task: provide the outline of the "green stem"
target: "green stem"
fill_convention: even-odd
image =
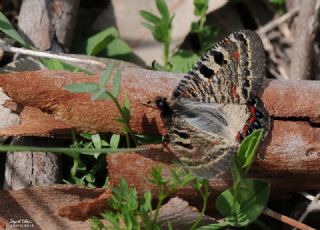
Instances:
[[[163,48],[164,64],[166,69],[168,69],[170,61],[169,58],[169,52],[170,42],[166,42],[166,44],[165,42]]]
[[[126,114],[123,111],[116,97],[113,96],[113,94],[107,91],[106,92],[106,93],[112,100],[116,106],[118,110],[122,117],[123,118],[126,118]],[[124,130],[128,130],[130,135],[133,140],[135,144],[137,144],[136,137],[135,137],[133,132],[131,128],[128,120],[126,119],[125,119],[125,123],[122,124],[127,128]],[[126,136],[127,142],[128,147],[130,147],[130,142],[128,142],[129,140],[128,136],[127,138]]]
[[[203,198],[203,205],[202,209],[193,225],[191,226],[190,230],[192,230],[196,229],[197,226],[201,220],[207,207],[208,199],[208,195],[204,194],[206,195],[201,194]]]
[[[127,148],[130,148],[130,140],[128,132],[125,133],[125,134],[127,146]]]
[[[204,14],[205,15],[201,15],[200,20],[200,24],[199,25],[200,31],[202,31],[204,27],[204,25],[206,21],[206,15]]]
[[[74,177],[75,177],[79,166],[80,160],[80,156],[81,155],[77,154],[77,157],[73,158],[73,165],[70,171],[71,176]]]
[[[159,211],[161,207],[163,202],[166,197],[163,192],[162,190],[160,191],[159,192],[159,197],[156,208],[156,210],[152,223],[153,221],[153,226],[157,225],[156,224],[157,219],[159,214]]]

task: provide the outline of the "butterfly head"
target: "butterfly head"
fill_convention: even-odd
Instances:
[[[155,101],[155,103],[158,109],[160,109],[162,117],[165,118],[171,114],[172,114],[172,110],[167,100],[167,98],[163,97],[157,97]]]

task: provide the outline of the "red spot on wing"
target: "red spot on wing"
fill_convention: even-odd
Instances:
[[[252,115],[255,115],[255,107],[252,105],[249,106],[250,112]]]
[[[224,42],[226,45],[229,45],[233,42],[229,39],[225,39]]]
[[[241,140],[243,137],[241,133],[239,131],[236,136],[236,141],[241,142]]]
[[[238,96],[236,89],[236,85],[234,84],[232,84],[231,89],[232,96],[235,98],[235,97],[239,97]]]
[[[249,121],[250,124],[252,125],[256,118],[255,117],[251,117]]]
[[[237,63],[239,63],[239,53],[237,49],[236,51],[234,51],[233,55]]]

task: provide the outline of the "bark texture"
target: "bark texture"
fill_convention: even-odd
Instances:
[[[59,229],[63,230],[68,229],[90,229],[90,225],[89,221],[71,221],[58,215],[57,210],[60,207],[64,204],[75,204],[79,202],[92,199],[100,195],[104,191],[101,189],[92,189],[71,185],[53,185],[55,186],[43,187],[39,187],[27,188],[15,191],[0,190],[0,194],[2,201],[0,204],[0,229],[17,229],[10,225],[10,220],[19,221],[21,218],[30,221],[34,226],[26,229]],[[5,226],[6,228],[1,228],[1,226]]]
[[[27,40],[36,47],[42,50],[50,50],[53,52],[63,52],[63,53],[69,49],[72,41],[73,32],[75,25],[79,4],[79,0],[24,0],[21,7],[19,17],[19,29]]]
[[[295,22],[295,29],[294,33],[295,38],[294,42],[292,46],[292,52],[291,57],[290,70],[289,75],[291,80],[304,80],[311,79],[310,73],[311,73],[312,62],[314,41],[317,33],[319,30],[319,20],[320,0],[313,0],[311,1],[301,1],[300,7],[299,14]]]
[[[272,183],[272,199],[283,197],[295,191],[320,189],[318,181],[320,176],[320,127],[320,103],[319,99],[320,82],[266,80],[260,93],[267,110],[273,118],[272,127],[270,133],[260,148],[260,153],[265,156],[264,160],[256,159],[250,176],[266,179]],[[22,124],[13,129],[7,128],[0,130],[2,136],[35,133],[49,136],[68,131],[68,127],[74,126],[80,131],[122,133],[120,125],[111,119],[120,115],[111,101],[100,101],[92,102],[89,95],[83,94],[73,94],[62,89],[65,84],[90,81],[98,82],[98,76],[88,77],[82,74],[59,72],[38,71],[21,73],[5,74],[0,75],[0,85],[9,96],[24,109],[29,108],[37,109],[42,115],[58,121],[50,127],[49,123],[45,131],[37,126],[37,116],[33,117],[34,125],[27,130],[22,125],[30,118],[22,116]],[[135,132],[143,132],[151,134],[163,134],[165,130],[158,110],[144,104],[160,95],[170,97],[172,90],[178,83],[182,75],[128,68],[123,71],[120,100],[124,99],[125,91],[129,95],[131,103],[131,126]],[[121,177],[125,177],[131,186],[135,186],[140,193],[148,189],[154,189],[148,181],[148,176],[152,167],[163,164],[165,174],[168,175],[168,168],[175,158],[165,145],[151,146],[149,150],[132,154],[120,154],[108,156],[108,167],[111,184],[117,185]],[[65,207],[60,210],[60,214],[75,219],[84,219],[96,209],[97,205],[106,205],[105,198],[83,203],[79,206],[75,205]],[[227,179],[211,179],[210,184],[211,196],[212,200],[232,182]],[[199,202],[199,196],[189,188],[176,193],[193,205]],[[65,125],[66,129],[57,129],[57,123]],[[19,92],[15,88],[19,86]],[[12,106],[12,102],[7,104]]]
[[[42,50],[49,50],[53,52],[59,53],[67,51],[70,47],[79,4],[79,0],[24,0],[20,9],[19,22],[19,29],[25,39],[32,45]],[[39,153],[26,152],[22,153],[12,153],[8,154],[5,169],[4,187],[8,189],[18,189],[24,187],[28,187],[36,185],[47,185],[61,182],[61,174],[59,171],[60,159],[56,154],[48,153]],[[26,145],[31,142],[35,145],[39,145],[42,140],[35,137],[21,137],[18,142],[21,145]],[[37,114],[38,110],[34,110],[33,112],[29,113],[32,117]],[[43,121],[43,129],[46,129],[48,123]],[[47,120],[48,116],[44,116],[42,121]],[[29,125],[24,123],[28,127],[35,125],[29,123]],[[18,144],[14,140],[11,144]],[[34,136],[34,134],[29,135]]]

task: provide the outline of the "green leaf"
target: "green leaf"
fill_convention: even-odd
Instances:
[[[167,6],[165,1],[163,0],[156,0],[156,4],[158,11],[159,11],[163,18],[166,22],[170,21],[170,14]]]
[[[102,73],[99,83],[100,88],[102,88],[106,87],[106,83],[107,83],[110,77],[112,72],[113,66],[114,65],[110,64],[108,66]]]
[[[86,139],[91,141],[92,140],[91,136],[93,135],[89,133],[80,133],[80,136]]]
[[[221,222],[223,223],[217,223],[204,226],[200,227],[201,228],[197,228],[197,230],[216,230],[223,229],[228,226],[229,226],[229,224],[225,222]]]
[[[105,212],[107,213],[101,213],[101,216],[109,222],[111,223],[115,230],[116,229],[120,229],[119,219],[117,215],[110,212]]]
[[[197,16],[205,16],[205,14],[208,8],[208,0],[194,0],[194,14]]]
[[[103,224],[101,220],[100,220],[96,217],[92,216],[94,217],[89,218],[89,219],[91,226],[92,230],[99,230],[103,229],[104,224]]]
[[[111,149],[117,149],[120,141],[120,135],[116,134],[113,134],[110,141],[110,145]]]
[[[54,59],[40,58],[40,61],[50,70],[64,70],[72,72],[81,72],[85,73],[89,75],[93,75],[93,73],[85,69],[81,68],[77,66],[72,65],[65,62],[59,61],[61,60]]]
[[[118,97],[120,89],[121,81],[121,72],[118,70],[115,75],[114,80],[113,78],[112,89],[112,94],[114,97]]]
[[[281,5],[285,3],[285,0],[269,0],[271,3]]]
[[[125,108],[130,111],[130,100],[127,93],[125,95],[124,104],[124,108]]]
[[[99,134],[95,134],[91,136],[92,141],[95,148],[99,149],[102,148],[100,135]]]
[[[234,189],[237,190],[239,186],[240,187],[242,186],[244,187],[246,186],[244,182],[245,178],[245,173],[238,162],[239,161],[234,160],[232,163],[232,166],[231,171],[233,179]]]
[[[153,34],[155,30],[155,26],[152,25],[148,23],[144,22],[142,22],[143,27],[144,26],[152,32],[152,34]]]
[[[124,100],[124,105],[122,109],[123,115],[124,120],[128,123],[129,122],[131,117],[130,110],[130,101],[128,96],[126,92]]]
[[[105,48],[107,47],[107,44],[115,38],[118,37],[118,33],[115,27],[110,27],[88,38],[86,46],[86,54],[89,55],[93,56],[97,54]]]
[[[156,135],[140,134],[135,134],[135,135],[137,138],[138,143],[142,145],[147,144],[158,144],[162,143],[163,139],[164,138],[160,135]]]
[[[5,34],[19,43],[23,46],[29,48],[31,48],[30,47],[27,42],[25,42],[23,38],[20,35],[15,29],[8,19],[6,17],[1,11],[0,13],[0,30]]]
[[[199,57],[195,53],[185,50],[180,50],[174,54],[171,59],[172,69],[171,71],[173,72],[182,73],[188,72],[197,61],[198,61]]]
[[[123,214],[124,220],[126,227],[126,229],[133,229],[134,223],[134,219],[128,212],[124,212]]]
[[[240,145],[238,149],[236,158],[242,168],[244,168],[247,173],[253,162],[260,143],[263,137],[263,134],[264,130],[262,129],[258,129],[244,139]]]
[[[87,83],[80,83],[65,85],[64,88],[69,91],[71,92],[78,93],[91,93],[95,92],[99,90],[99,85],[95,83],[89,82],[85,82]]]
[[[148,212],[152,210],[152,206],[151,202],[152,200],[152,195],[150,191],[151,190],[146,190],[148,191],[144,192],[144,194],[142,202],[140,206],[140,210],[143,210],[144,212]]]
[[[62,64],[59,60],[54,59],[50,59],[48,60],[46,65],[49,70],[65,70],[64,66]]]
[[[153,24],[156,24],[160,22],[160,18],[157,16],[147,11],[142,10],[141,9],[140,14],[144,19]]]
[[[91,100],[94,101],[98,99],[106,99],[106,100],[110,99],[109,95],[107,94],[106,93],[107,90],[105,88],[101,88],[97,91],[91,92],[94,93],[91,97]]]
[[[83,177],[87,180],[86,181],[91,183],[95,182],[95,176],[93,174],[89,173],[87,174]]]
[[[225,217],[226,222],[233,226],[240,227],[245,226],[251,223],[257,219],[261,214],[267,203],[269,195],[270,187],[269,183],[260,180],[250,179],[245,180],[246,187],[240,189],[243,191],[239,191],[236,197],[233,189],[229,189],[225,191],[218,197],[216,202],[216,206],[219,212]]]
[[[167,22],[163,21],[162,20],[159,24],[155,25],[155,27],[153,33],[154,38],[158,41],[164,43],[166,43],[170,41],[170,26]]]
[[[128,44],[124,41],[119,38],[115,38],[109,42],[106,47],[107,52],[106,55],[111,58],[125,60],[129,61],[131,58],[132,51]]]

